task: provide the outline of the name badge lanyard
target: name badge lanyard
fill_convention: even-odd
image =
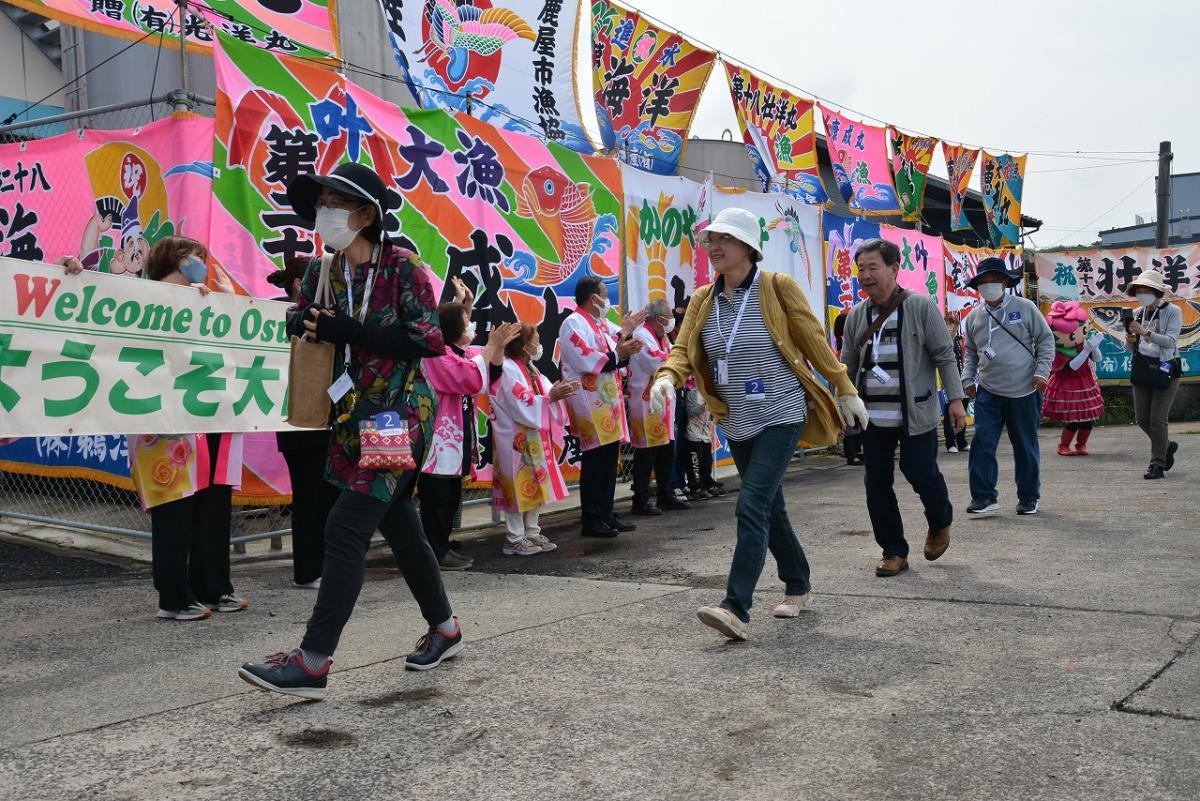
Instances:
[[[988,341],[987,350],[994,353],[992,346],[994,331],[999,329],[1003,325],[1002,320],[999,320],[991,314],[990,308],[987,312],[989,318],[988,329],[989,336]],[[1012,297],[1007,295],[999,308],[1002,318],[1010,297]]]
[[[381,248],[377,245],[372,253],[372,265],[368,272],[368,276],[364,285],[364,292],[359,312],[355,316],[352,278],[343,256],[343,273],[346,286],[348,312],[351,317],[357,316],[359,323],[364,323],[366,317],[376,275],[377,263]],[[351,361],[351,353],[350,344],[345,345],[344,366],[348,368]]]
[[[745,294],[740,304],[728,339],[723,341],[724,349],[722,360],[727,360],[730,354],[745,311],[748,304],[749,293],[757,282],[758,278],[757,272],[750,287]],[[721,336],[720,309],[719,297],[713,306],[718,335]]]

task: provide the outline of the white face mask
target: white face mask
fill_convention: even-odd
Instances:
[[[346,209],[333,208],[326,206],[321,206],[317,211],[315,221],[315,229],[325,245],[336,251],[343,251],[353,243],[359,232],[349,227],[348,220],[351,212]]]
[[[979,292],[981,296],[986,302],[993,303],[997,302],[1003,297],[1005,289],[1003,284],[993,282],[984,284],[979,287]]]
[[[673,317],[668,319],[668,321],[663,327],[664,334],[669,334],[674,330],[676,321]]]
[[[607,297],[603,295],[597,295],[598,300],[599,310],[602,314],[608,309],[609,305],[609,301]]]
[[[1136,293],[1135,298],[1142,307],[1147,307],[1155,303],[1158,298],[1154,293]]]
[[[533,362],[541,359],[543,355],[543,348],[540,343],[536,348],[533,354],[530,355],[530,358]]]
[[[473,342],[476,336],[477,328],[475,323],[471,322],[465,327],[464,335],[468,343]]]

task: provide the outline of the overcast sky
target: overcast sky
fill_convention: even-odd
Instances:
[[[1134,214],[1153,215],[1157,148],[1161,139],[1173,142],[1175,173],[1200,171],[1200,5],[1193,0],[1143,0],[1133,3],[1104,0],[1010,0],[1004,3],[979,3],[966,0],[857,0],[637,0],[630,4],[732,57],[780,77],[807,92],[911,130],[1000,152],[1030,152],[1024,192],[1024,212],[1046,222],[1033,241],[1038,247],[1093,242],[1101,229],[1134,224]],[[699,107],[692,134],[711,139],[738,126],[723,71],[715,68]],[[1038,155],[1038,151],[1154,151],[1127,155],[1103,153],[1069,158]],[[946,175],[939,149],[932,172]],[[1116,161],[1144,160],[1148,162],[1115,166]],[[978,166],[971,185],[978,190]]]

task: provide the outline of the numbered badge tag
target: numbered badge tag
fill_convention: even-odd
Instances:
[[[353,389],[353,382],[348,373],[344,373],[327,389],[327,393],[334,403],[339,402],[347,393]]]
[[[384,411],[374,416],[375,427],[384,435],[394,436],[399,433],[402,426],[402,421],[398,412],[394,411]]]
[[[885,384],[891,380],[891,377],[889,373],[877,364],[871,368],[871,372],[876,381],[881,384]]]
[[[988,346],[983,351],[984,355],[990,360],[994,360],[996,357],[996,353],[992,347]]]
[[[757,378],[745,382],[745,399],[751,401],[766,401],[766,395],[765,380]]]
[[[1165,373],[1170,374],[1172,370],[1172,362],[1168,360],[1164,360],[1160,362],[1159,369]]]
[[[716,359],[716,382],[722,385],[728,383],[728,363],[727,359]]]
[[[1008,322],[1013,323],[1021,322],[1023,318],[1022,316],[1022,312],[1018,311],[1009,312],[1007,318]]]

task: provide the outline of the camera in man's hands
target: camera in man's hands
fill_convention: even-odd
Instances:
[[[1127,333],[1129,328],[1134,319],[1134,314],[1133,309],[1127,308],[1120,308],[1120,319]]]

